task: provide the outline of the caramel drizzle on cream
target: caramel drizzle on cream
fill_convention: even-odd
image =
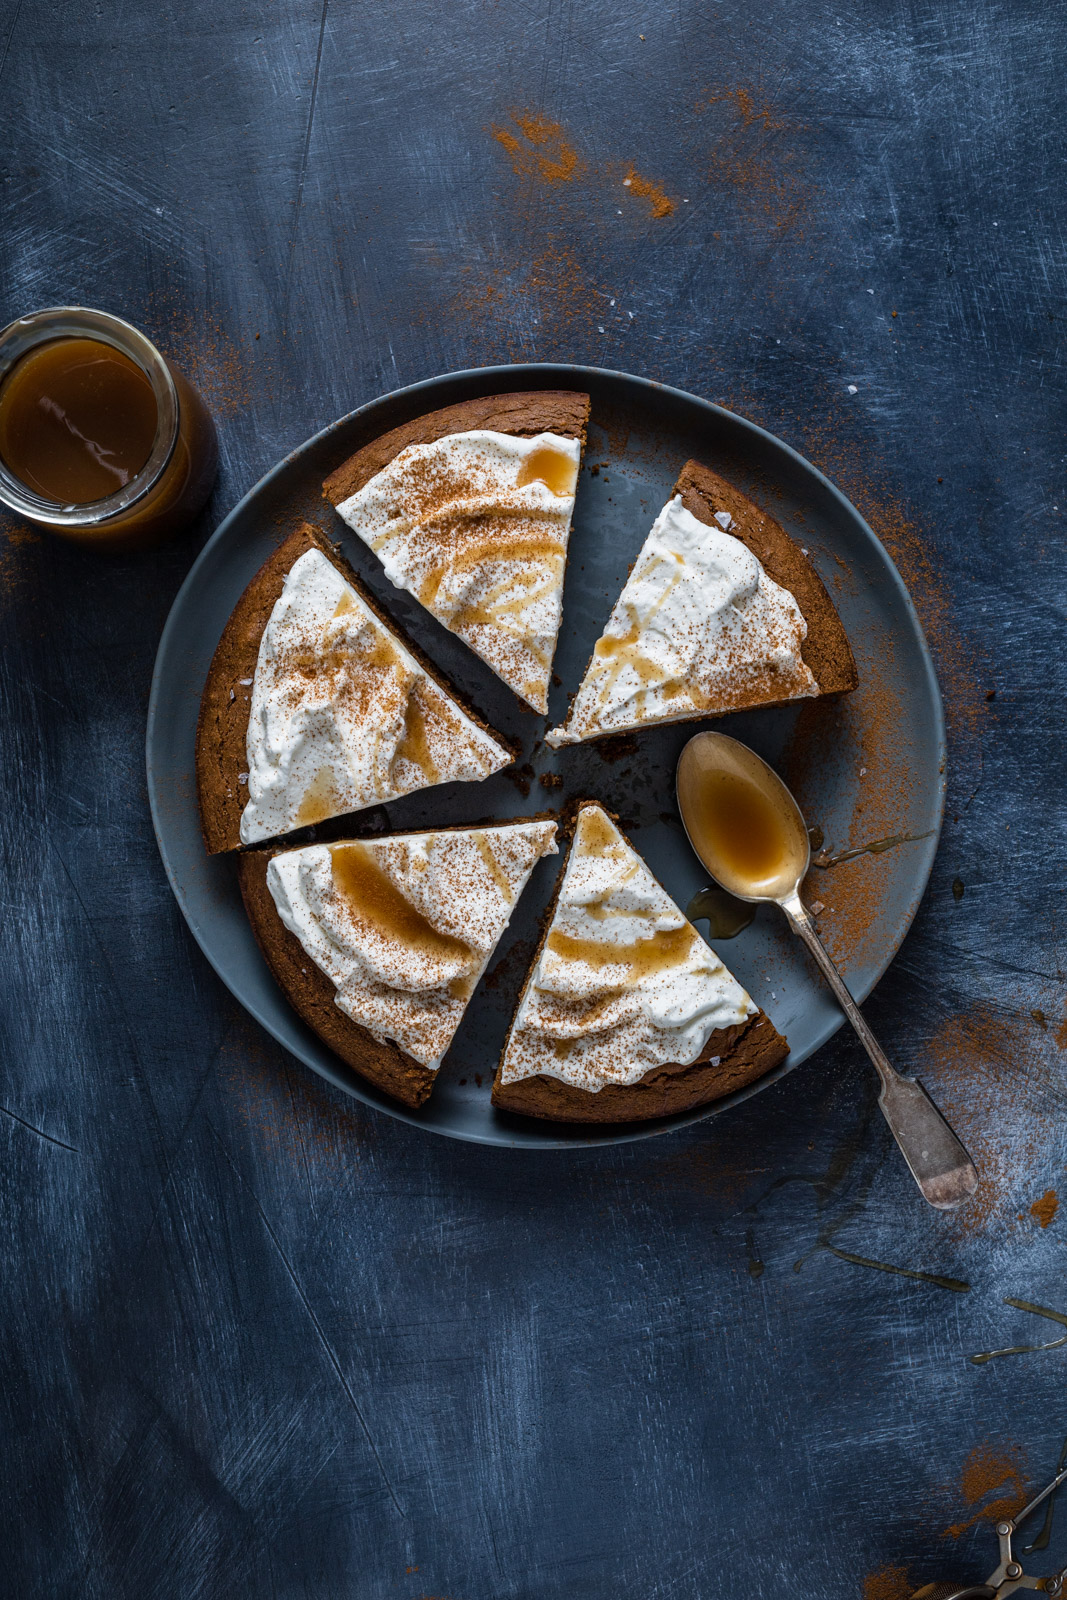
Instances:
[[[639,618],[632,603],[625,602],[629,620],[628,628],[623,635],[603,634],[594,646],[594,660],[604,665],[598,672],[598,712],[605,706],[620,675],[629,665],[642,684],[637,709],[638,717],[643,710],[646,692],[649,687],[659,686],[667,682],[669,675],[639,647],[640,636],[649,626],[682,577],[681,572],[673,574],[654,604],[643,619]],[[638,576],[645,576],[658,565],[665,564],[664,558],[657,556]],[[684,686],[698,704],[700,692],[694,682]],[[683,692],[681,684],[676,692]]]
[[[548,447],[542,447],[530,453],[520,468],[515,487],[524,487],[535,482],[542,482],[555,496],[570,497],[575,493],[577,470],[576,464],[564,453]]]
[[[300,827],[311,825],[336,815],[344,803],[335,782],[332,768],[324,765],[319,768],[312,782],[305,791],[296,815],[296,825]]]
[[[334,887],[343,898],[357,922],[377,933],[443,962],[470,961],[472,948],[461,940],[439,930],[409,901],[376,859],[372,848],[361,842],[334,846],[331,850],[331,868]]]
[[[687,924],[677,929],[657,931],[647,938],[623,945],[571,936],[555,929],[548,937],[547,949],[564,961],[580,961],[598,971],[606,967],[622,966],[628,969],[624,982],[625,986],[662,971],[685,960],[699,935]]]
[[[437,783],[440,774],[431,754],[429,736],[429,724],[432,714],[425,705],[421,692],[421,684],[416,682],[411,690],[405,709],[403,734],[396,747],[390,768],[392,776],[398,763],[404,760],[412,762],[422,773],[428,784]]]
[[[403,732],[391,754],[380,730],[369,727],[366,735],[374,741],[375,764],[387,757],[390,780],[395,782],[397,765],[405,760],[416,767],[428,785],[440,782],[441,772],[433,754],[434,735],[452,737],[461,732],[461,724],[447,701],[431,682],[413,673],[387,630],[374,616],[370,617],[370,637],[357,653],[349,646],[334,645],[331,639],[332,623],[360,609],[354,595],[347,588],[340,598],[322,637],[321,652],[305,651],[293,657],[292,664],[304,677],[335,676],[358,665],[363,692],[374,696],[405,697]],[[320,768],[302,798],[297,814],[297,826],[311,825],[342,812],[346,801],[331,767]],[[365,675],[374,673],[374,681],[368,685]]]
[[[473,833],[472,837],[489,875],[505,903],[510,903],[513,895],[513,888],[509,879],[498,863],[486,834],[480,830]]]

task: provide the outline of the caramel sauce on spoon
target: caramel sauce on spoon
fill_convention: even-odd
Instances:
[[[807,869],[810,845],[804,821],[786,787],[753,751],[724,735],[699,735],[686,746],[678,767],[678,799],[685,829],[697,854],[723,888],[743,899],[779,899],[802,879]]]

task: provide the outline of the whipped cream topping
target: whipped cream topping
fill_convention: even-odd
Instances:
[[[293,564],[262,635],[253,683],[247,736],[248,800],[241,817],[240,841],[250,844],[333,816],[375,805],[438,782],[481,779],[509,764],[513,756],[436,684],[393,632],[381,622],[343,575],[318,549],[310,549]]]
[[[426,1068],[437,1069],[537,859],[556,852],[554,822],[540,821],[474,829],[399,835],[363,842],[314,845],[279,853],[268,864],[267,882],[282,921],[336,988],[336,1006],[380,1040],[392,1040]]]
[[[658,516],[594,652],[565,723],[545,735],[553,747],[657,722],[675,721],[818,694],[818,684],[800,654],[808,627],[793,595],[773,581],[742,541],[728,533],[729,513],[717,514],[715,527],[699,521],[676,495]]]
[[[336,510],[379,557],[391,582],[413,594],[441,622],[472,648],[517,694],[539,712],[547,710],[547,691],[560,620],[562,588],[580,455],[580,441],[546,432],[528,439],[488,430],[475,430],[408,447]]]
[[[741,1023],[759,1009],[693,928],[600,806],[583,807],[548,933],[517,1010],[501,1063],[502,1083],[545,1074],[594,1094],[607,1084],[632,1085],[649,1072],[668,1064],[689,1065],[701,1055],[713,1031]]]

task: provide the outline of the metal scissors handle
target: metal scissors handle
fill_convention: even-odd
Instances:
[[[1038,1578],[1025,1574],[1021,1564],[1013,1554],[1012,1539],[1019,1525],[1067,1479],[1067,1467],[1064,1467],[1050,1483],[1013,1519],[1002,1520],[996,1524],[999,1547],[999,1563],[984,1584],[971,1585],[942,1581],[929,1584],[914,1593],[910,1600],[1003,1600],[1020,1590],[1039,1591],[1064,1600],[1067,1567],[1046,1578]]]

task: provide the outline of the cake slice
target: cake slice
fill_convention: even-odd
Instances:
[[[538,858],[556,852],[556,824],[536,819],[470,829],[400,834],[374,840],[244,852],[238,859],[241,887],[252,928],[275,977],[298,1013],[339,1056],[381,1090],[410,1106],[419,1107],[429,1095],[442,1059]]]
[[[501,1109],[561,1121],[622,1122],[664,1117],[715,1100],[761,1077],[786,1058],[788,1044],[690,924],[604,810],[586,801],[578,812],[572,844],[547,928],[515,1013],[494,1083],[492,1102]]]
[[[324,492],[348,526],[378,555],[390,580],[416,597],[447,628],[464,641],[530,707],[544,713],[561,613],[561,600],[577,478],[590,403],[587,395],[561,391],[535,391],[468,401],[419,418],[362,448],[325,481]]]
[[[242,595],[217,646],[202,698],[197,737],[196,764],[203,834],[210,853],[231,849],[390,800],[436,783],[479,780],[510,764],[514,751],[465,704],[420,651],[384,616],[363,584],[331,544],[311,524],[303,524],[270,557]]]
[[[666,722],[677,722],[854,689],[858,678],[846,634],[824,586],[802,550],[772,517],[731,484],[692,460],[683,469],[669,501],[658,516],[599,640],[565,722],[545,737],[555,747]]]

